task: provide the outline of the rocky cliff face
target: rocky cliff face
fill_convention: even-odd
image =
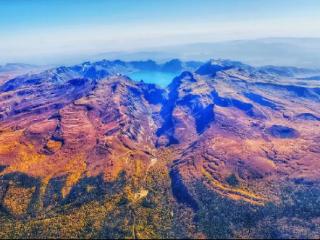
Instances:
[[[299,79],[277,72],[258,69],[237,62],[225,61],[210,61],[194,72],[185,71],[174,79],[167,89],[162,89],[152,84],[134,82],[120,73],[139,67],[157,68],[153,61],[131,63],[102,61],[97,63],[86,63],[71,67],[61,67],[36,74],[19,76],[0,85],[0,220],[4,227],[1,237],[30,236],[75,237],[287,237],[299,232],[299,237],[314,237],[320,234],[318,210],[314,210],[318,203],[319,162],[320,150],[318,143],[320,136],[320,87],[317,82]],[[188,65],[175,60],[164,65],[169,69],[178,67],[189,71]],[[296,222],[308,220],[310,224],[301,225]],[[165,223],[159,227],[159,218]]]

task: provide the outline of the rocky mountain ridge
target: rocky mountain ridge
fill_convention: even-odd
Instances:
[[[151,61],[141,62],[103,61],[92,63],[87,62],[76,66],[55,68],[36,74],[23,75],[7,81],[0,86],[0,209],[1,215],[0,219],[6,226],[2,236],[17,236],[21,233],[35,231],[37,237],[46,232],[46,221],[50,222],[55,237],[69,237],[76,233],[98,237],[197,237],[270,237],[262,229],[272,221],[284,223],[290,229],[282,229],[275,225],[270,226],[278,238],[290,236],[298,230],[292,220],[304,221],[306,214],[317,206],[316,198],[307,203],[299,195],[307,196],[311,199],[318,190],[319,176],[318,172],[320,151],[318,144],[320,137],[320,85],[315,81],[303,80],[282,71],[256,68],[237,62],[222,60],[209,61],[201,66],[174,60],[161,66],[162,71],[182,71],[165,90],[156,85],[133,81],[124,74],[137,69],[160,69]],[[75,224],[73,219],[62,219],[68,216],[81,215],[86,207],[105,213],[98,218],[81,218],[83,225],[73,228],[71,235],[62,233],[61,222]],[[317,212],[308,218],[313,220],[300,231],[300,237],[315,237],[320,231],[317,226],[318,216]],[[108,219],[111,210],[118,215],[119,225],[115,226]],[[217,219],[212,216],[222,213],[223,205],[235,210]],[[287,211],[299,208],[304,208],[300,215],[291,216]],[[284,190],[293,187],[300,191],[297,197],[294,192],[284,194]],[[164,218],[169,225],[157,226],[157,218]],[[245,216],[256,219],[256,224],[249,223]],[[284,198],[290,198],[293,205],[287,206]],[[122,214],[125,208],[130,214]],[[311,185],[314,192],[309,191]]]

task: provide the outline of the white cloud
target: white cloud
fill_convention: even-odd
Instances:
[[[1,44],[0,49],[1,54],[0,58],[0,62],[24,61],[51,61],[47,59],[59,57],[60,59],[66,56],[92,54],[109,51],[121,51],[143,49],[151,47],[168,45],[212,41],[216,41],[259,38],[270,37],[320,37],[320,21],[315,22],[313,19],[293,19],[250,22],[243,21],[233,22],[194,22],[174,23],[156,23],[158,24],[147,23],[143,25],[125,24],[93,26],[89,25],[66,26],[62,28],[35,29],[31,31],[10,32],[0,37]]]

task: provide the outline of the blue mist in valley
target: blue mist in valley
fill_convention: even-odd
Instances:
[[[158,85],[162,87],[164,87],[168,86],[177,75],[179,75],[179,72],[174,73],[172,72],[152,71],[147,71],[141,70],[143,71],[138,71],[132,72],[127,74],[132,80],[139,81],[143,80],[144,82],[149,83],[153,83]]]

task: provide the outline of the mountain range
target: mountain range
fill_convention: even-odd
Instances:
[[[292,66],[310,68],[319,68],[320,58],[320,38],[262,38],[260,39],[254,39],[234,40],[214,42],[204,42],[166,46],[160,46],[142,50],[144,51],[128,51],[108,52],[91,57],[95,57],[98,59],[104,58],[111,59],[122,59],[131,61],[137,59],[154,59],[160,61],[166,61],[169,59],[177,57],[184,60],[190,60],[205,61],[213,56],[224,59],[234,59],[255,66],[271,65],[282,66]]]
[[[293,67],[253,66],[232,60],[186,61],[174,59],[160,64],[152,60],[140,61],[105,60],[94,62],[86,62],[72,66],[62,66],[1,79],[0,91],[0,238],[223,238],[317,238],[320,234],[320,187],[318,175],[320,151],[320,93],[319,70]],[[149,79],[135,81],[130,78],[130,73],[139,71],[173,72],[176,76],[167,87],[160,87]]]

